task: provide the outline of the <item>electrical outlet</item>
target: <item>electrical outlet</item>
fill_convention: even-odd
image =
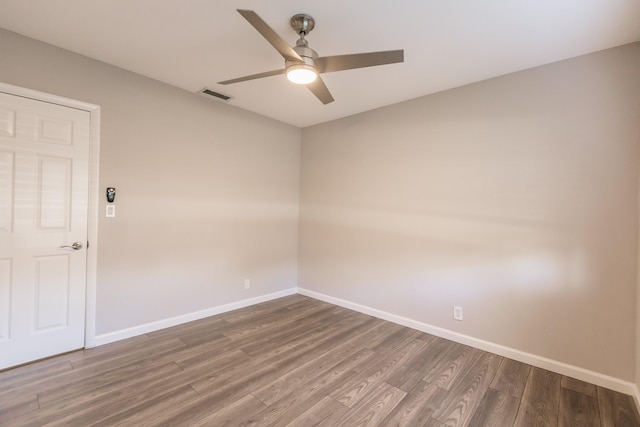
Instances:
[[[244,289],[249,289],[251,284],[250,281],[250,279],[245,279],[244,282]]]
[[[462,321],[463,319],[463,308],[459,306],[453,306],[453,316],[454,320]]]

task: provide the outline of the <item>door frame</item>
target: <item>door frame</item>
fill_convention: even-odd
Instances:
[[[99,165],[100,143],[100,124],[101,108],[97,105],[38,91],[0,82],[0,92],[31,99],[86,111],[90,114],[89,182],[88,195],[87,226],[87,239],[89,243],[86,253],[87,266],[85,284],[86,289],[85,306],[85,337],[84,348],[90,348],[95,347],[96,325],[97,260],[99,207]]]

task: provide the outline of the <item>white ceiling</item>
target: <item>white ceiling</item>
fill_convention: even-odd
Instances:
[[[261,0],[0,0],[0,27],[112,64],[193,92],[206,87],[232,96],[229,104],[301,127],[312,125],[473,82],[640,40],[640,0],[630,0]],[[396,49],[405,49],[405,63],[324,74],[323,79],[336,101],[324,106],[304,87],[291,84],[282,75],[226,86],[217,85],[219,81],[284,67],[284,59],[234,10],[238,8],[254,10],[284,39],[294,46],[297,36],[289,25],[289,18],[296,13],[309,13],[316,21],[316,27],[307,38],[310,46],[323,56]]]

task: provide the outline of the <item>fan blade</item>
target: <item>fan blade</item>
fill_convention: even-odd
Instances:
[[[323,81],[319,75],[315,81],[307,85],[307,86],[312,93],[325,105],[334,101],[334,99]]]
[[[302,62],[302,58],[294,51],[292,47],[287,44],[268,24],[253,11],[249,10],[236,9],[286,60]]]
[[[285,69],[275,70],[261,73],[242,77],[228,80],[220,82],[217,84],[226,85],[245,81],[252,80],[267,77],[283,74],[285,73]]]
[[[320,73],[325,73],[359,68],[404,62],[404,50],[393,50],[391,51],[385,51],[366,53],[344,55],[320,57],[313,60],[318,68]]]

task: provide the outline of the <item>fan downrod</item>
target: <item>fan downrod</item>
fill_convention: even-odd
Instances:
[[[306,14],[295,14],[290,20],[290,25],[299,36],[303,37],[313,30],[315,23],[314,19],[310,16]]]

